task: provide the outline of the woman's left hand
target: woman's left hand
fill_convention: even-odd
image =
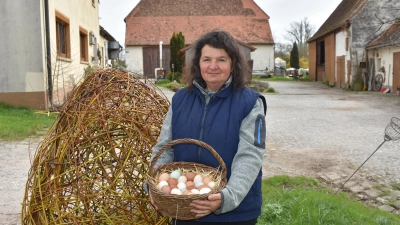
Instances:
[[[211,194],[208,196],[208,200],[195,200],[191,202],[190,206],[192,207],[191,212],[191,213],[195,214],[195,218],[200,218],[206,216],[211,213],[217,210],[221,207],[222,202],[222,198],[220,193],[216,193],[218,194]]]

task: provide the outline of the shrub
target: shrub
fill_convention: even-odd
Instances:
[[[168,76],[166,77],[169,81],[173,82],[174,80],[179,83],[183,82],[182,81],[181,74],[180,72],[170,72],[166,75]]]

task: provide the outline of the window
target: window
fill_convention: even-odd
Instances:
[[[324,66],[325,62],[325,48],[324,41],[322,41],[317,43],[317,64],[321,66]]]
[[[86,30],[80,27],[79,29],[80,51],[80,60],[86,62],[88,62],[88,34]]]
[[[56,13],[56,33],[57,51],[57,55],[63,57],[69,58],[70,56],[70,46],[69,39],[70,41],[69,34],[69,19],[57,12]]]

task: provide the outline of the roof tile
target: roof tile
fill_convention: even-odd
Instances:
[[[222,29],[231,33],[234,38],[248,44],[274,44],[269,22],[269,16],[252,0],[230,0],[228,4],[221,4],[221,0],[176,0],[172,1],[162,0],[141,0],[125,19],[126,24],[125,45],[156,45],[161,41],[168,44],[173,32],[182,32],[185,37],[186,44],[193,44],[199,36],[213,29]]]
[[[313,36],[307,41],[309,42],[313,41],[330,33],[346,25],[347,20],[348,21],[358,13],[368,1],[369,0],[343,0],[334,11],[323,24]]]

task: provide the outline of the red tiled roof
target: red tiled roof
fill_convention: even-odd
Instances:
[[[342,27],[345,26],[348,21],[359,12],[368,1],[369,0],[343,0],[329,17],[314,35],[307,41],[309,42],[313,41],[328,34],[329,34]]]
[[[376,39],[371,42],[367,45],[367,48],[381,47],[385,46],[394,45],[397,43],[400,43],[400,20],[397,20],[387,31],[382,34]]]
[[[258,48],[256,48],[252,46],[237,40],[234,41],[238,42],[236,43],[243,46],[247,48],[252,52],[253,52]],[[187,46],[183,48],[178,51],[178,55],[182,56],[186,51],[192,47],[193,47],[193,43],[192,45],[187,45]]]
[[[247,44],[274,44],[269,22],[269,16],[252,0],[225,0],[226,4],[221,4],[221,0],[176,0],[172,1],[152,0],[141,0],[125,19],[126,24],[125,45],[157,45],[161,41],[168,44],[173,32],[177,33],[181,32],[185,37],[186,44],[192,44],[203,34],[213,29],[222,29],[230,32],[235,39]]]

